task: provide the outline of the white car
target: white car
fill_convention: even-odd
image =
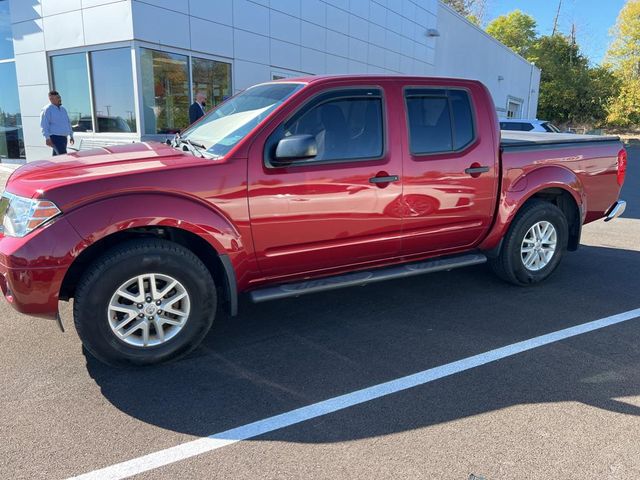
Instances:
[[[560,133],[559,129],[548,121],[533,119],[534,120],[526,119],[504,118],[499,118],[500,130],[519,131],[546,132],[555,133]]]

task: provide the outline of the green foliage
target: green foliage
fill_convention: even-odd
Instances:
[[[499,16],[487,25],[486,31],[495,38],[519,54],[526,57],[536,40],[536,21],[530,16],[518,10],[516,10],[506,15]]]
[[[640,0],[629,0],[622,9],[618,17],[617,22],[612,32],[615,38],[607,53],[607,61],[611,64],[614,74],[620,85],[620,93],[610,103],[608,121],[612,124],[619,126],[625,126],[640,125]]]

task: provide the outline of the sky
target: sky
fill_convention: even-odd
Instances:
[[[589,58],[592,64],[600,64],[611,41],[609,31],[615,24],[618,15],[627,0],[562,0],[562,6],[558,23],[560,31],[567,34],[571,33],[571,25],[575,22],[577,41],[583,54]],[[488,6],[486,18],[488,22],[496,17],[518,9],[532,16],[538,22],[537,32],[542,35],[551,34],[559,0],[488,0]]]

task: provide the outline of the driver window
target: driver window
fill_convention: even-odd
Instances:
[[[307,134],[313,135],[317,141],[318,154],[313,160],[318,161],[323,161],[381,157],[383,150],[382,114],[382,103],[381,98],[363,97],[361,98],[340,98],[324,102],[312,108],[290,122],[285,128],[284,136]]]

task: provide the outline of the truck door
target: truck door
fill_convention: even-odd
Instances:
[[[404,255],[420,254],[468,248],[479,242],[487,232],[491,224],[497,196],[499,167],[494,138],[495,123],[488,121],[496,115],[477,107],[477,98],[485,98],[486,93],[478,87],[462,88],[433,88],[421,86],[404,88],[404,107],[406,111],[406,129],[404,155],[404,196],[405,212],[402,249]]]
[[[399,255],[402,215],[400,206],[402,191],[402,160],[401,145],[388,139],[399,126],[392,126],[393,114],[398,121],[402,110],[390,111],[385,104],[385,92],[382,86],[320,90],[294,112],[282,119],[262,142],[259,136],[251,148],[249,162],[249,207],[255,250],[261,271],[267,277],[296,275],[339,267],[363,264]],[[275,157],[278,141],[300,135],[314,136],[318,154],[310,158],[281,161]]]

